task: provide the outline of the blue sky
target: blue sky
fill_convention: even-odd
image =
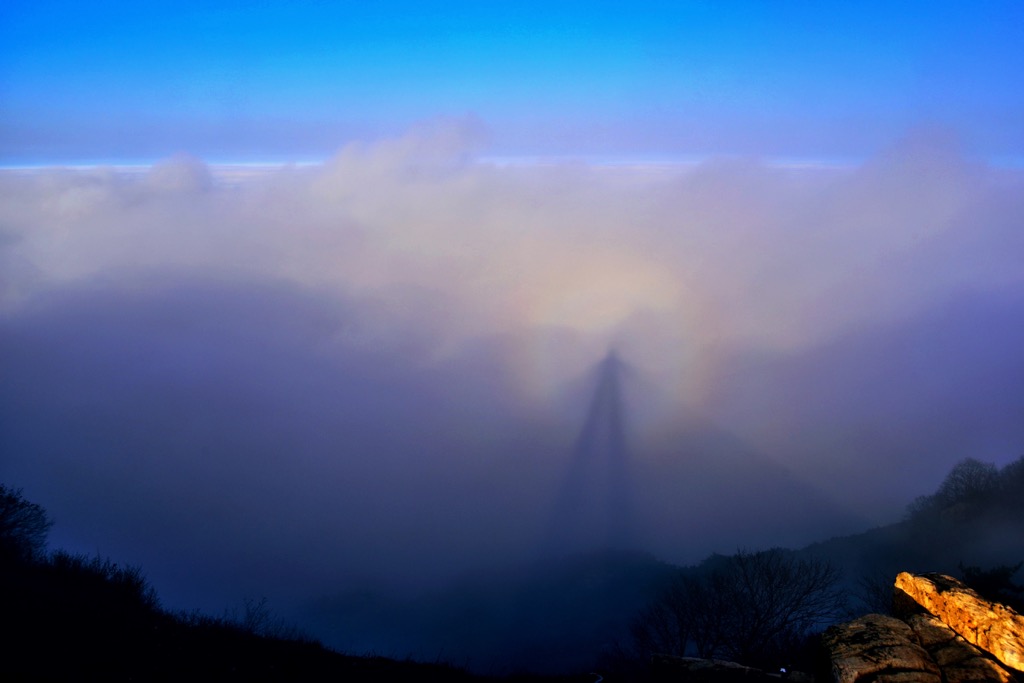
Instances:
[[[417,121],[439,117],[476,116],[488,132],[489,150],[497,154],[569,154],[628,155],[728,153],[824,157],[868,155],[917,126],[946,128],[960,136],[970,151],[994,158],[1024,155],[1024,5],[1018,2],[939,3],[563,2],[332,3],[328,2],[15,2],[0,8],[0,162],[23,163],[96,159],[151,159],[182,151],[216,159],[323,158],[350,140],[395,135]]]

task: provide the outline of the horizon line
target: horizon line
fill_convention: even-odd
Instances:
[[[771,168],[794,170],[840,170],[857,168],[870,160],[871,156],[841,155],[766,155],[735,153],[680,153],[672,154],[500,154],[473,156],[471,162],[502,167],[581,165],[600,168],[666,171],[694,167],[715,160],[749,160]],[[269,171],[292,167],[308,168],[329,165],[336,154],[318,157],[300,156],[292,158],[244,159],[218,158],[209,159],[190,153],[174,153],[164,156],[129,159],[73,159],[31,162],[0,162],[0,172],[27,172],[53,170],[85,171],[107,169],[123,172],[143,172],[157,165],[181,156],[197,159],[212,170],[234,170]],[[1010,169],[1024,169],[1024,155],[994,155],[980,159],[992,167]]]

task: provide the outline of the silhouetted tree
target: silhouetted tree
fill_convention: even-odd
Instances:
[[[998,469],[994,464],[982,462],[973,458],[966,458],[955,465],[934,494],[918,497],[908,507],[908,516],[912,518],[947,509],[955,505],[964,504],[972,507],[985,502],[999,491],[1002,478]]]
[[[781,548],[753,553],[740,552],[729,558],[720,566],[703,575],[682,575],[634,623],[633,634],[636,645],[645,653],[694,654],[701,657],[723,657],[745,664],[760,666],[780,664],[797,652],[808,636],[840,616],[845,605],[845,596],[839,588],[840,572],[825,560],[799,559]]]
[[[869,613],[886,614],[893,614],[893,589],[894,583],[892,575],[888,572],[871,574],[865,574],[858,579],[856,588],[853,595],[863,606],[864,610]]]
[[[1019,509],[1024,508],[1024,455],[1004,467],[1000,472],[999,477],[1000,493],[1003,505],[1011,509]]]
[[[935,510],[936,508],[935,500],[933,495],[922,495],[917,497],[907,506],[906,515],[906,519],[913,520],[919,518]]]
[[[11,557],[24,561],[36,559],[41,556],[45,548],[47,534],[53,523],[40,505],[24,500],[21,489],[12,489],[0,483],[0,553],[7,557]]]
[[[991,463],[984,463],[972,458],[968,458],[955,465],[938,489],[936,496],[943,505],[948,505],[960,502],[972,502],[980,500],[994,492],[998,486],[999,472],[995,465]]]
[[[243,602],[241,610],[233,608],[227,611],[222,622],[234,626],[247,633],[258,636],[284,640],[312,640],[297,627],[288,623],[285,619],[275,616],[269,607],[267,598],[263,597],[258,600],[251,597],[246,597]]]
[[[961,562],[959,567],[964,583],[973,589],[984,598],[1010,606],[1019,611],[1024,609],[1024,586],[1015,582],[1013,578],[1024,566],[1024,562],[1020,562],[1014,565],[1002,565],[986,569],[975,566],[966,566]]]

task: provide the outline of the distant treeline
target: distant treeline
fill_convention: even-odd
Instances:
[[[997,509],[1002,512],[1024,511],[1024,455],[1015,461],[999,469],[996,465],[969,458],[956,464],[935,493],[917,498],[908,507],[908,517],[912,519],[928,517],[958,508],[965,514],[975,514]]]
[[[888,612],[892,607],[893,581],[898,570],[929,570],[957,574],[982,596],[1024,611],[1024,586],[1015,579],[1024,565],[1024,456],[1002,468],[969,457],[955,465],[934,493],[912,501],[903,521],[850,536],[834,538],[798,551],[776,548],[754,552],[740,551],[733,556],[713,555],[696,566],[679,568],[660,595],[633,620],[631,641],[618,648],[618,666],[635,678],[654,654],[721,658],[770,670],[794,665],[811,672],[820,665],[816,637],[828,624],[869,612]],[[977,565],[977,557],[1014,558],[1007,564]]]

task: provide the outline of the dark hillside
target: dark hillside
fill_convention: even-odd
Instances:
[[[73,555],[60,551],[48,555],[44,552],[45,536],[50,524],[44,509],[21,498],[21,492],[0,485],[0,676],[5,681],[139,680],[152,681],[211,680],[222,681],[469,681],[486,680],[449,665],[343,655],[268,622],[257,604],[256,619],[231,620],[198,614],[172,614],[161,609],[157,595],[137,568],[121,566],[111,560]]]
[[[56,554],[52,560],[29,562],[5,560],[0,575],[4,655],[0,675],[4,680],[159,680],[379,680],[383,678],[430,681],[460,681],[474,678],[449,666],[343,656],[309,640],[264,637],[221,619],[167,614],[157,607],[156,598],[136,571],[122,569],[110,562]]]

